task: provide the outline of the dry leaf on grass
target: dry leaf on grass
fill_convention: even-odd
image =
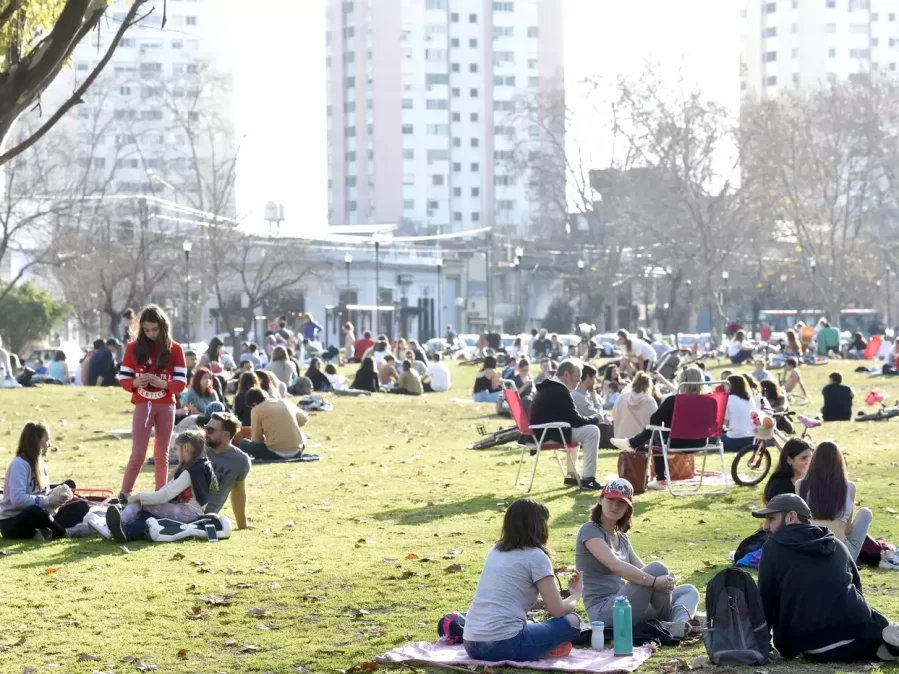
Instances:
[[[444,559],[453,559],[459,556],[463,551],[459,549],[450,549],[444,554]]]
[[[185,557],[184,553],[178,552],[176,552],[170,559],[170,561],[179,561],[184,559]]]
[[[457,564],[452,564],[446,567],[445,571],[448,573],[453,574],[462,572],[465,568],[465,566],[461,564],[455,563]]]
[[[44,569],[45,574],[54,574],[58,571],[57,567],[48,567]]]
[[[102,659],[99,655],[89,654],[82,653],[77,656],[77,660],[81,662],[90,661],[98,661]]]
[[[702,563],[705,568],[710,568],[715,567],[713,563],[707,560],[702,560]]]
[[[188,650],[186,649],[181,649],[177,652],[176,657],[180,660],[186,660],[188,656]]]
[[[418,559],[418,555],[414,553],[410,553],[406,555],[406,559],[409,560],[413,560]]]
[[[345,671],[348,673],[352,672],[373,671],[377,671],[380,667],[374,662],[364,662],[350,668]]]
[[[238,653],[244,654],[251,653],[256,653],[261,651],[262,649],[255,645],[245,645],[238,649]]]
[[[248,617],[263,617],[267,615],[266,609],[260,608],[252,608],[247,611],[245,615]]]

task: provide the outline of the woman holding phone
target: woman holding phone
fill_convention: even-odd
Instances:
[[[132,423],[132,452],[123,477],[120,499],[127,501],[146,457],[151,431],[155,431],[154,453],[156,490],[161,489],[167,483],[168,448],[174,425],[177,396],[185,389],[187,371],[182,346],[170,338],[170,320],[162,309],[155,305],[149,305],[142,310],[136,339],[127,345],[119,374],[119,380],[123,388],[131,394],[131,402],[135,406]]]

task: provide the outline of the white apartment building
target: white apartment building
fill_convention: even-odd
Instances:
[[[742,12],[742,54],[740,67],[741,87],[744,95],[767,97],[786,87],[810,87],[876,71],[895,72],[899,59],[899,0],[744,0]]]
[[[518,236],[529,234],[541,209],[531,201],[526,177],[514,175],[507,165],[513,149],[537,134],[536,127],[513,118],[518,98],[563,90],[562,0],[328,0],[327,17],[328,187],[329,225],[399,223],[404,230],[430,234],[462,231],[489,225]]]
[[[185,126],[196,125],[198,137],[205,134],[206,111],[194,112],[198,89],[203,90],[203,109],[214,109],[220,132],[214,143],[219,158],[234,146],[233,103],[231,92],[232,57],[229,3],[218,0],[168,0],[165,28],[160,3],[142,21],[128,29],[101,75],[88,91],[85,101],[66,117],[55,132],[72,136],[74,159],[95,175],[90,176],[108,194],[152,194],[188,205],[197,205],[198,186],[191,166],[185,166],[189,154]],[[55,109],[98,64],[130,7],[127,0],[116,0],[107,11],[99,30],[91,33],[74,51],[71,67],[62,72],[43,97],[49,109]],[[214,154],[208,137],[199,142],[201,161]],[[216,77],[216,86],[209,86],[206,80]]]

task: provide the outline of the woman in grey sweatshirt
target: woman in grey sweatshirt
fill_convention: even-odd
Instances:
[[[90,530],[82,521],[89,511],[89,504],[85,501],[73,498],[70,483],[51,488],[48,471],[43,459],[49,446],[49,431],[43,424],[28,422],[21,433],[16,455],[7,468],[4,483],[3,496],[0,500],[0,531],[4,538],[49,540],[56,538],[74,538],[90,535]]]

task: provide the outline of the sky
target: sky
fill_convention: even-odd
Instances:
[[[283,202],[290,226],[305,232],[322,231],[327,225],[326,100],[325,87],[325,0],[255,0],[253,12],[240,12],[235,41],[235,90],[237,134],[242,140],[237,199],[239,212],[261,218],[263,205],[268,199]],[[739,1],[733,0],[555,0],[563,4],[567,100],[577,116],[579,100],[577,82],[596,73],[607,79],[639,73],[646,60],[657,60],[673,72],[680,68],[688,80],[697,82],[709,98],[736,107],[739,95]],[[601,132],[577,130],[582,144],[584,134]]]

